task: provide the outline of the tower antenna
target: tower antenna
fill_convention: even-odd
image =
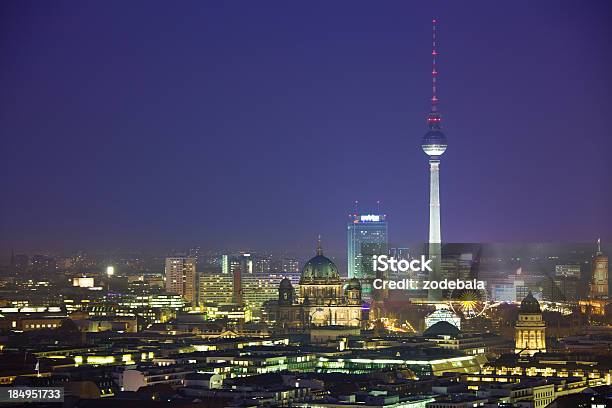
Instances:
[[[433,18],[432,21],[432,69],[431,73],[432,77],[432,86],[431,109],[430,113],[428,116],[427,121],[431,129],[432,128],[440,128],[441,122],[441,116],[438,111],[437,79],[438,73],[436,62],[437,54],[438,56],[437,41],[437,19]]]

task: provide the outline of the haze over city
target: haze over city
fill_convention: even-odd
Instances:
[[[397,2],[374,5],[368,2],[288,4],[283,2],[218,4],[187,2],[171,7],[162,2],[132,3],[46,3],[10,2],[1,4],[0,121],[2,125],[4,158],[0,164],[4,198],[0,208],[0,247],[3,252],[98,250],[122,248],[157,251],[199,245],[206,248],[247,248],[278,251],[311,251],[318,233],[331,254],[345,251],[346,218],[357,199],[362,210],[375,209],[377,200],[387,215],[392,241],[423,242],[427,239],[428,166],[420,146],[428,110],[430,22],[433,15],[440,20],[439,97],[449,147],[441,166],[441,187],[443,239],[450,242],[539,241],[612,241],[609,116],[612,64],[609,39],[611,11],[608,2],[525,1],[502,4],[487,2]]]

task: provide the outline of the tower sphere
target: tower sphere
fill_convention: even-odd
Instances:
[[[437,129],[430,129],[424,136],[422,140],[422,148],[425,153],[430,156],[438,156],[442,155],[445,151],[447,147],[447,139],[443,132]]]

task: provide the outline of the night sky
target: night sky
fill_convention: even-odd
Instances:
[[[612,240],[611,93],[612,11],[608,1],[489,1],[307,1],[158,2],[148,1],[63,2],[3,1],[0,5],[0,130],[2,137],[0,231],[0,250],[5,252],[137,249],[156,251],[199,245],[212,249],[308,250],[320,232],[330,253],[345,252],[347,215],[357,199],[361,209],[375,208],[377,199],[388,217],[391,241],[422,241],[428,237],[428,163],[419,145],[426,128],[430,82],[431,18],[439,18],[439,94],[444,130],[450,143],[441,163],[442,236],[444,241],[577,241]]]

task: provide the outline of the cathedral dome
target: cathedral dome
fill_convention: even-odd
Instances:
[[[304,267],[301,274],[301,280],[339,280],[339,275],[337,266],[329,259],[323,255],[323,252],[321,246],[320,237],[317,243],[317,255],[309,260]]]
[[[522,300],[519,311],[521,313],[541,313],[540,305],[537,299],[533,296],[531,292],[529,292],[527,296]]]
[[[339,279],[338,270],[336,266],[331,260],[326,257],[322,255],[317,255],[308,261],[305,265],[302,271],[301,278],[306,279]]]

